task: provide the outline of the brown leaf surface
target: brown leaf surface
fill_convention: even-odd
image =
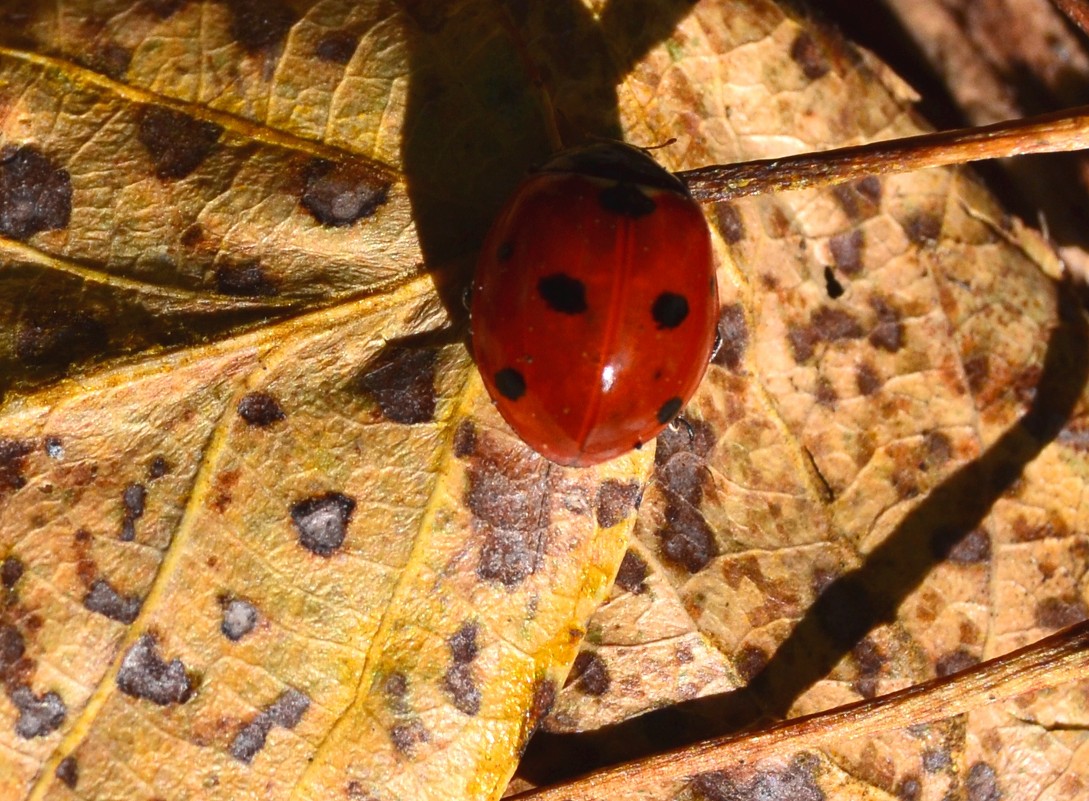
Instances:
[[[664,704],[740,688],[684,735],[832,706],[899,688],[1013,648],[1085,615],[1085,421],[1082,317],[1060,318],[1059,293],[1037,238],[1006,219],[969,176],[942,170],[712,208],[726,344],[682,423],[659,442],[652,479],[646,451],[589,472],[550,467],[513,440],[487,402],[462,346],[445,339],[467,260],[508,190],[547,150],[544,99],[524,64],[536,65],[567,137],[620,136],[643,146],[679,140],[656,153],[672,169],[914,133],[908,91],[880,66],[767,2],[660,2],[576,4],[124,1],[0,5],[0,188],[46,187],[34,200],[0,207],[2,411],[0,415],[0,555],[5,596],[1,626],[0,797],[371,798],[489,797],[501,792],[525,739],[552,705],[594,607],[620,572],[549,723],[556,729],[594,728]],[[1080,748],[1084,688],[1072,688],[933,725],[690,783],[689,797],[819,798],[847,794],[990,798],[1030,761],[1038,787],[1082,780],[1077,760],[1047,759]],[[626,537],[640,493],[644,499],[625,561]],[[611,743],[638,742],[625,728]]]

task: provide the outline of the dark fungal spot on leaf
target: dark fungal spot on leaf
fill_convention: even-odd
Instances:
[[[79,774],[78,765],[76,758],[70,755],[61,760],[58,764],[55,770],[55,776],[70,789],[73,790],[77,787]]]
[[[0,675],[6,675],[11,667],[17,664],[25,652],[25,641],[20,631],[13,625],[5,624],[0,626]]]
[[[494,377],[494,381],[498,390],[503,396],[509,400],[516,401],[524,395],[526,390],[526,385],[525,380],[521,373],[513,368],[507,367],[497,371]]]
[[[665,524],[656,532],[660,542],[660,553],[666,560],[683,568],[689,573],[694,574],[705,568],[718,553],[713,533],[698,510],[686,505],[670,503],[665,516]]]
[[[860,394],[866,396],[873,395],[880,387],[882,382],[873,365],[868,362],[863,362],[856,367],[856,382]]]
[[[552,710],[556,699],[557,689],[555,682],[551,679],[546,677],[541,677],[536,681],[531,705],[527,715],[527,720],[523,735],[523,743],[527,741],[537,729]]]
[[[372,398],[385,418],[392,422],[405,425],[419,424],[433,421],[436,407],[435,382],[437,354],[434,349],[411,347],[390,344],[386,346],[374,362],[366,367],[356,380],[356,389]]]
[[[811,754],[803,753],[794,757],[788,766],[780,769],[762,770],[757,767],[754,773],[743,777],[727,771],[715,771],[697,775],[689,785],[696,797],[708,801],[748,801],[753,798],[762,801],[825,801],[826,797],[816,781],[817,760]]]
[[[664,402],[659,408],[656,416],[659,423],[666,424],[676,416],[682,408],[683,402],[680,397],[673,397]]]
[[[237,406],[237,412],[244,421],[251,426],[263,428],[285,419],[285,415],[276,398],[269,393],[261,391],[254,391],[248,393],[241,398]]]
[[[2,583],[3,587],[9,590],[13,589],[23,575],[24,569],[23,563],[19,558],[12,556],[7,556],[0,564],[0,583]]]
[[[836,266],[840,271],[849,276],[857,275],[862,270],[861,251],[863,240],[862,230],[855,229],[848,232],[835,235],[829,240],[829,247]]]
[[[969,357],[964,362],[964,368],[969,387],[973,394],[979,394],[986,385],[989,374],[989,361],[985,355],[980,354]]]
[[[944,748],[936,748],[923,751],[922,760],[923,769],[928,773],[937,773],[941,771],[949,769],[952,765],[952,758],[950,752]]]
[[[816,336],[821,340],[829,342],[860,338],[863,334],[863,328],[857,319],[844,310],[822,306],[814,312],[811,318],[811,328]]]
[[[977,528],[969,532],[958,540],[952,547],[948,549],[947,558],[952,562],[959,564],[975,564],[988,562],[991,557],[991,542],[989,534],[983,529]]]
[[[537,570],[541,558],[539,537],[536,532],[522,530],[500,529],[491,529],[487,534],[481,550],[477,573],[483,579],[497,582],[508,587],[514,587],[518,585]]]
[[[466,419],[460,422],[455,432],[453,443],[453,449],[455,457],[461,459],[465,459],[470,457],[476,452],[477,444],[477,439],[476,428],[471,420]]]
[[[137,483],[127,485],[123,492],[122,499],[124,510],[124,517],[120,537],[121,541],[133,541],[135,537],[135,522],[144,515],[147,492],[144,485]]]
[[[740,303],[725,304],[721,309],[718,324],[718,334],[721,340],[721,344],[714,356],[712,362],[736,372],[740,369],[749,340],[749,335],[743,307]]]
[[[456,633],[449,638],[448,645],[453,661],[459,664],[468,664],[475,660],[478,654],[478,647],[477,640],[479,627],[475,621],[467,621],[460,627]]]
[[[158,455],[152,461],[148,469],[148,479],[152,481],[162,477],[168,473],[170,469],[169,464],[163,456]]]
[[[162,106],[146,105],[140,111],[137,123],[137,138],[145,149],[153,165],[155,174],[161,180],[178,180],[186,177],[199,167],[213,150],[224,130],[215,123],[196,119],[180,111]]]
[[[868,699],[876,696],[879,677],[887,660],[873,641],[868,638],[864,638],[851,650],[858,670],[858,675],[853,685],[854,689],[861,696]]]
[[[25,364],[36,366],[52,366],[63,368],[75,362],[97,355],[106,349],[109,339],[106,327],[101,321],[85,312],[54,308],[38,308],[16,324],[15,341],[15,352],[18,359]]]
[[[288,688],[268,707],[263,710],[235,736],[229,747],[229,751],[236,760],[249,764],[265,744],[269,733],[276,726],[287,729],[295,729],[310,705],[310,700],[305,694],[294,688]]]
[[[399,671],[395,671],[388,674],[382,682],[381,686],[388,705],[395,710],[405,711],[409,708],[406,702],[408,691],[408,679],[404,673]]]
[[[612,213],[634,219],[642,217],[653,213],[656,207],[655,201],[647,195],[638,187],[632,184],[621,182],[601,190],[599,194],[599,203],[603,209]]]
[[[645,581],[649,572],[647,563],[639,554],[629,548],[625,553],[616,577],[616,585],[633,594],[640,594],[646,590]]]
[[[342,30],[329,32],[321,38],[315,47],[315,54],[319,60],[342,65],[348,64],[356,50],[360,41],[359,36],[349,31]]]
[[[200,223],[192,223],[181,233],[180,242],[185,248],[191,249],[195,248],[205,240],[206,233],[203,227]]]
[[[973,667],[979,663],[979,657],[963,649],[957,649],[939,657],[935,666],[936,674],[939,678],[951,675]]]
[[[1004,796],[998,785],[997,771],[989,764],[981,761],[973,764],[969,770],[966,782],[967,801],[998,801]]]
[[[252,53],[262,50],[271,50],[279,47],[296,20],[295,12],[288,6],[279,0],[224,0],[231,14],[230,34],[245,50]]]
[[[904,334],[900,313],[886,301],[878,296],[872,299],[871,304],[877,316],[877,324],[871,332],[869,338],[869,342],[876,347],[889,352],[897,352],[903,346]]]
[[[514,246],[513,242],[508,240],[500,244],[496,253],[496,257],[499,262],[503,262],[507,261],[512,257],[514,250]]]
[[[833,386],[829,380],[823,376],[820,376],[817,381],[815,396],[818,404],[830,408],[834,407],[836,401],[838,400],[838,396]]]
[[[294,503],[291,508],[291,518],[298,534],[299,543],[306,549],[319,556],[328,557],[340,547],[345,539],[347,527],[356,505],[353,499],[341,493],[335,492],[328,492]]]
[[[420,746],[429,741],[430,735],[423,723],[418,718],[407,722],[393,726],[390,730],[390,738],[394,747],[399,753],[408,758],[415,756]]]
[[[915,245],[924,246],[934,243],[941,236],[942,224],[941,219],[935,213],[921,212],[910,217],[904,224],[904,231],[909,240]]]
[[[274,281],[265,273],[264,269],[258,261],[220,264],[216,269],[214,276],[217,292],[224,295],[236,297],[263,297],[276,295],[278,290]]]
[[[669,292],[663,292],[657,297],[652,305],[651,312],[652,318],[659,329],[673,329],[682,324],[689,314],[689,304],[684,296]]]
[[[577,689],[587,695],[598,697],[605,694],[611,686],[611,680],[606,663],[599,655],[591,651],[581,651],[576,658],[568,680],[568,684],[574,683]]]
[[[641,486],[636,482],[621,482],[615,479],[607,479],[599,487],[595,504],[595,512],[598,525],[603,528],[610,528],[628,517],[640,504],[642,493]]]
[[[537,291],[549,308],[556,312],[569,315],[577,315],[587,311],[587,305],[584,282],[562,273],[556,273],[541,278],[538,282]]]
[[[729,202],[719,202],[714,205],[714,211],[720,231],[728,244],[736,244],[744,238],[745,232],[744,225],[739,212],[734,204]]]
[[[457,710],[468,716],[474,716],[479,713],[482,697],[481,691],[476,683],[471,666],[466,663],[454,663],[446,670],[443,680],[443,689]]]
[[[26,479],[23,473],[26,458],[35,448],[32,442],[8,438],[0,438],[0,495],[6,491],[17,490],[26,485]]]
[[[123,596],[104,579],[95,579],[83,600],[83,606],[90,611],[100,614],[112,620],[130,625],[136,618],[142,605],[142,599],[136,596]]]
[[[56,692],[49,691],[39,696],[34,693],[29,686],[21,685],[9,692],[9,698],[20,713],[15,725],[16,734],[23,739],[29,739],[46,736],[59,728],[64,721],[67,713],[66,704]]]
[[[127,71],[132,58],[132,51],[117,42],[110,41],[94,49],[86,58],[87,65],[96,70],[115,80],[121,80]]]
[[[1037,601],[1034,612],[1035,621],[1037,626],[1048,629],[1059,629],[1074,625],[1089,618],[1089,612],[1084,601],[1077,597],[1049,597]]]
[[[238,598],[224,599],[222,606],[222,618],[220,628],[222,634],[233,642],[237,642],[252,631],[256,625],[258,618],[257,608],[249,601]]]
[[[845,290],[841,283],[838,281],[832,268],[827,265],[824,269],[824,276],[826,287],[826,293],[830,299],[837,299],[843,295]]]
[[[159,654],[157,639],[152,635],[146,632],[128,650],[122,660],[116,679],[117,685],[122,692],[133,697],[149,701],[160,706],[184,703],[191,697],[193,690],[192,682],[181,660],[176,658],[167,663]]]
[[[787,336],[796,362],[803,363],[810,359],[814,353],[817,338],[812,328],[808,326],[791,326],[788,331]]]
[[[69,224],[72,205],[72,188],[69,173],[55,164],[36,147],[30,145],[16,146],[8,145],[0,149],[0,234],[20,241],[25,240],[39,232],[66,228]]]
[[[315,158],[309,162],[305,170],[303,192],[301,198],[302,205],[322,226],[343,227],[372,216],[387,202],[390,188],[389,180],[364,164],[352,162],[334,162]]]
[[[766,666],[769,660],[768,654],[761,647],[749,644],[742,647],[735,658],[734,663],[739,675],[746,681],[750,681],[758,675]]]
[[[798,64],[805,76],[811,80],[819,79],[829,72],[830,66],[818,45],[811,35],[803,32],[796,37],[791,45],[790,54],[793,61]]]
[[[895,794],[900,801],[917,801],[921,794],[921,785],[918,779],[914,776],[906,776],[897,785],[895,789]]]

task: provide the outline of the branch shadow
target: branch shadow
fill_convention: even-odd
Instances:
[[[553,782],[578,775],[606,763],[625,761],[742,730],[762,722],[782,719],[799,696],[829,673],[875,627],[895,621],[898,607],[922,582],[934,566],[948,558],[955,547],[980,526],[996,501],[1016,484],[1024,469],[1065,427],[1089,379],[1089,327],[1073,287],[1067,283],[1058,286],[1059,320],[1049,337],[1043,369],[1028,411],[978,458],[960,468],[911,511],[892,534],[868,556],[864,564],[830,582],[791,633],[747,687],[726,694],[703,698],[648,713],[629,721],[594,732],[574,735],[542,734],[532,740],[519,773],[531,781]]]

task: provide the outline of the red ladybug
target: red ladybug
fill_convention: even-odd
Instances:
[[[600,143],[560,153],[518,187],[485,240],[473,286],[471,321],[474,358],[497,409],[522,439],[542,455],[559,464],[587,466],[621,455],[655,437],[685,405],[702,379],[715,342],[718,301],[709,234],[705,218],[683,183],[641,150],[619,143]]]

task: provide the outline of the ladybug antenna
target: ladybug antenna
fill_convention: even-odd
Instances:
[[[661,149],[675,144],[677,141],[677,137],[672,137],[658,144],[646,146],[641,148],[646,151],[651,151]]]

